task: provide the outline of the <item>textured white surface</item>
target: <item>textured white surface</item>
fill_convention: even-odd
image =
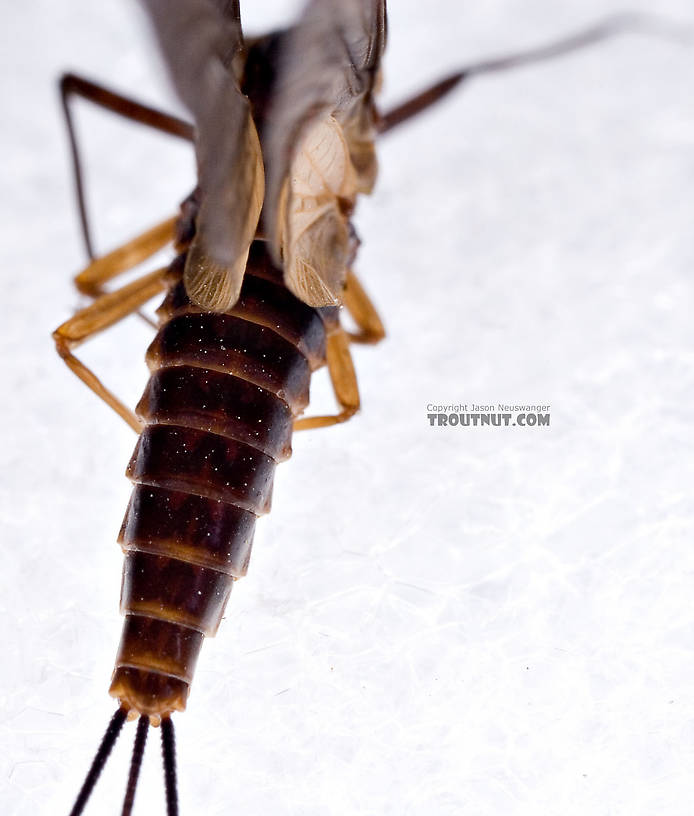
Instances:
[[[236,586],[220,635],[204,647],[187,713],[177,718],[182,813],[329,815],[691,814],[694,758],[692,555],[694,460],[691,419],[694,379],[692,192],[694,173],[693,50],[638,36],[627,36],[569,58],[470,84],[420,120],[382,140],[380,180],[374,197],[359,207],[360,271],[385,318],[390,337],[380,348],[355,350],[363,398],[363,414],[343,427],[296,437],[294,458],[277,470],[273,513],[259,523],[250,575]],[[53,352],[50,333],[80,302],[68,282],[82,260],[54,79],[68,67],[170,109],[175,107],[135,3],[43,1],[8,10],[3,29],[4,242],[2,338],[4,443],[2,496],[0,810],[17,815],[67,813],[114,706],[106,691],[121,622],[117,612],[121,559],[115,539],[130,489],[122,474],[134,442],[133,434],[68,372]],[[385,97],[390,102],[472,59],[551,38],[596,19],[617,4],[609,0],[460,3],[392,3]],[[193,156],[182,146],[82,106],[78,126],[89,157],[90,196],[99,247],[107,248],[169,213],[193,184]],[[552,403],[550,429],[431,429],[426,420],[427,402],[525,401]],[[85,358],[132,403],[144,384],[148,328],[133,319],[85,347]],[[118,811],[134,729],[128,729],[100,783],[88,814]],[[163,814],[160,768],[152,732],[135,813]],[[244,9],[247,30],[266,28],[293,14],[294,3],[263,3]],[[660,10],[694,23],[689,1],[666,0]],[[315,402],[328,403],[325,382],[318,382]]]

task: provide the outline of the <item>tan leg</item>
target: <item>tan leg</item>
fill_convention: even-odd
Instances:
[[[95,297],[103,294],[103,284],[122,273],[131,269],[161,249],[173,240],[177,217],[172,217],[160,223],[121,246],[105,255],[95,259],[75,277],[75,284],[80,292]]]
[[[128,408],[110,391],[101,382],[91,370],[72,354],[72,350],[90,337],[104,330],[138,309],[147,301],[165,289],[165,276],[168,268],[163,268],[150,273],[115,291],[101,295],[92,304],[81,310],[70,319],[57,328],[53,334],[57,350],[68,366],[82,381],[114,410],[137,432],[141,431],[141,424],[133,412]]]
[[[356,375],[349,347],[349,337],[340,327],[327,338],[327,360],[328,368],[336,398],[341,410],[339,414],[300,418],[294,421],[294,430],[303,430],[331,426],[348,420],[359,410],[360,400]]]
[[[349,333],[349,337],[352,342],[372,344],[380,342],[385,336],[385,330],[382,322],[372,302],[354,273],[350,269],[347,275],[345,287],[343,294],[343,302],[348,311],[360,329],[359,333]]]

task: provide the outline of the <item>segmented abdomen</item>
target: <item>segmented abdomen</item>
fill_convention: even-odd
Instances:
[[[330,310],[315,310],[295,299],[282,284],[280,273],[273,268],[261,243],[252,246],[241,297],[231,313],[205,313],[190,304],[180,281],[173,286],[160,309],[161,327],[146,355],[152,373],[136,412],[145,424],[127,471],[135,485],[119,537],[125,556],[120,610],[126,617],[110,692],[130,708],[156,717],[184,707],[202,639],[216,633],[234,580],[246,574],[256,517],[269,511],[275,465],[291,455],[292,420],[308,405],[310,373],[325,362],[326,328],[335,317]],[[182,268],[182,257],[172,265],[172,275]]]

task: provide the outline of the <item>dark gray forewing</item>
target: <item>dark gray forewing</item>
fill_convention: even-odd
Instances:
[[[231,306],[238,297],[249,246],[256,228],[263,191],[262,164],[248,102],[239,89],[237,64],[243,48],[237,3],[220,0],[142,0],[152,22],[174,84],[181,99],[193,114],[196,126],[196,149],[202,201],[197,223],[197,234],[186,269],[185,278],[188,293],[197,304],[212,310],[222,310]]]
[[[212,4],[216,7],[226,22],[238,29],[238,39],[228,44],[226,49],[219,54],[226,68],[231,67],[235,57],[241,55],[243,48],[243,37],[241,25],[240,10],[240,5],[239,0],[211,0]],[[236,78],[240,77],[242,72],[242,64],[234,66],[236,69]]]
[[[269,108],[263,143],[267,185],[264,218],[265,231],[271,238],[276,237],[280,194],[300,133],[314,116],[328,112],[349,116],[351,109],[371,94],[385,44],[386,28],[385,0],[311,0],[305,8],[297,24],[286,33],[278,69],[278,77]],[[278,255],[278,248],[275,244],[273,251]]]

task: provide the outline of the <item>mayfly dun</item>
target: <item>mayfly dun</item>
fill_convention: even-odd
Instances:
[[[353,269],[359,241],[350,219],[359,195],[371,192],[376,179],[375,139],[424,110],[468,78],[569,52],[626,28],[625,20],[610,21],[546,47],[473,65],[446,78],[390,111],[379,112],[376,102],[387,30],[385,3],[374,0],[312,0],[292,27],[255,39],[243,39],[238,2],[187,0],[175,4],[144,0],[178,95],[193,114],[194,125],[151,108],[72,74],[61,85],[76,172],[79,208],[90,263],[76,278],[77,287],[93,301],[53,333],[59,353],[74,372],[140,435],[127,472],[134,486],[119,538],[125,557],[121,601],[125,622],[109,691],[119,703],[70,814],[80,815],[126,719],[139,719],[121,813],[131,813],[149,725],[161,726],[167,813],[178,813],[173,714],[185,709],[202,641],[216,632],[235,581],[247,573],[256,518],[269,511],[275,465],[290,456],[292,431],[328,427],[349,420],[361,407],[350,349],[351,343],[376,343],[385,336],[382,322]],[[199,182],[175,215],[112,252],[96,258],[91,239],[69,101],[76,95],[150,127],[195,143]],[[122,403],[73,352],[81,343],[138,310],[161,294],[156,335],[146,355],[151,376],[135,412]],[[338,408],[333,414],[305,416],[312,372],[327,365]],[[177,254],[171,263],[110,291],[106,284],[172,243]],[[342,324],[341,305],[357,327],[351,331]]]

